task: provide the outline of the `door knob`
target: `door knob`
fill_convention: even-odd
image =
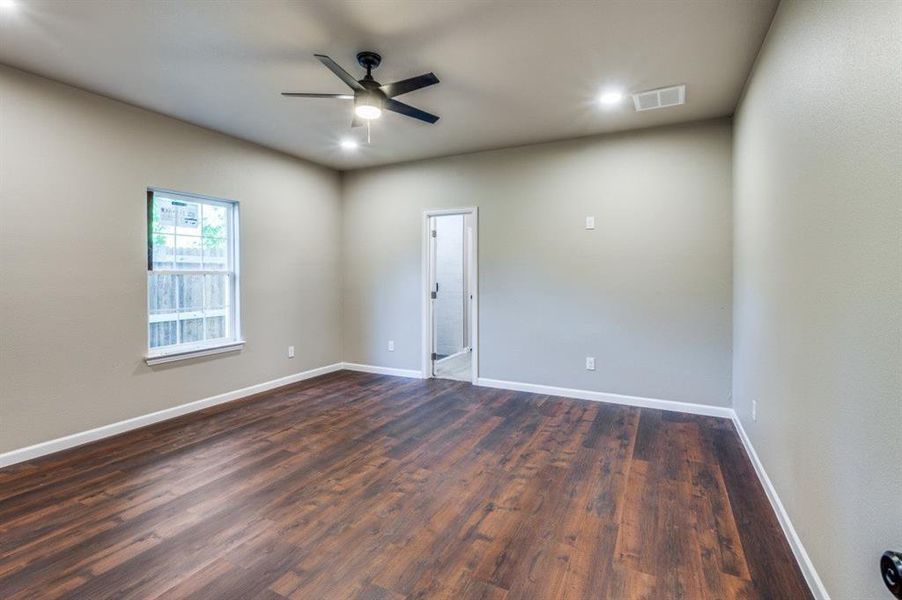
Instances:
[[[891,551],[886,551],[882,556],[880,562],[880,568],[884,583],[892,594],[897,598],[902,599],[902,553]]]

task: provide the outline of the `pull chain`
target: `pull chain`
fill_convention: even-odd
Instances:
[[[367,144],[370,144],[371,142],[370,129],[370,125],[371,121],[367,119],[366,123],[367,135]]]

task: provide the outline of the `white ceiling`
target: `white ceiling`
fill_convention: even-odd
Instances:
[[[423,0],[419,1],[240,1],[194,2],[18,0],[18,9],[0,14],[0,62],[46,76],[336,168],[345,169],[721,116],[731,114],[774,12],[777,0],[671,0],[509,2]],[[344,85],[312,56],[315,52],[328,54],[356,76],[362,76],[354,55],[364,49],[377,50],[384,62],[373,74],[383,84],[433,70],[442,83],[397,98],[442,117],[435,126],[387,112],[372,128],[372,144],[349,153],[339,148],[338,140],[363,131],[350,129],[351,103],[344,101],[282,98],[280,91],[346,92]],[[687,84],[687,105],[637,114],[628,100],[614,110],[600,108],[594,98],[608,85],[634,91],[682,83]]]

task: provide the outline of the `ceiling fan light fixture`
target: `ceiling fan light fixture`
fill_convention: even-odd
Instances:
[[[369,120],[373,120],[378,118],[381,116],[382,110],[378,106],[371,104],[358,104],[355,108],[355,114],[362,119]]]
[[[382,114],[382,100],[374,94],[359,94],[354,104],[354,114],[363,119],[370,120],[379,118]]]

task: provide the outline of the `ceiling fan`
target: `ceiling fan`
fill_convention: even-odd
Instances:
[[[283,92],[282,95],[287,97],[330,98],[354,101],[354,115],[351,127],[363,126],[363,122],[378,118],[384,109],[432,124],[439,120],[439,117],[394,99],[395,97],[438,83],[438,79],[432,72],[393,83],[382,85],[373,78],[370,72],[381,64],[381,56],[375,52],[365,51],[357,53],[357,61],[366,71],[365,77],[358,81],[327,55],[314,54],[324,65],[353,90],[353,94],[339,94]]]

